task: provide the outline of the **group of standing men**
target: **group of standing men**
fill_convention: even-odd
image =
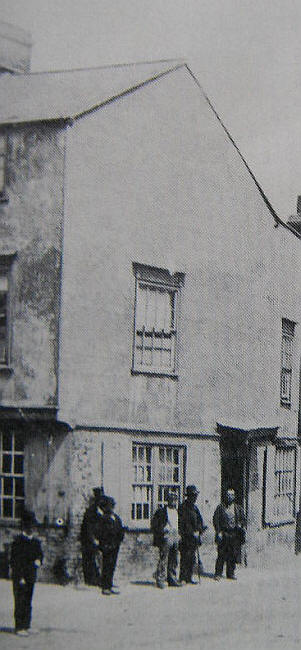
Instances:
[[[115,569],[120,545],[124,537],[124,529],[121,519],[114,511],[115,502],[112,497],[105,495],[102,488],[93,488],[94,495],[89,506],[85,511],[82,523],[80,536],[82,549],[82,564],[85,583],[89,585],[100,586],[104,595],[118,594],[120,592],[113,585],[113,577]]]
[[[166,506],[157,510],[152,518],[152,529],[154,537],[154,544],[159,550],[159,559],[155,575],[157,587],[163,589],[166,581],[170,587],[180,587],[183,583],[196,584],[197,582],[193,577],[194,567],[197,565],[199,579],[202,571],[199,548],[202,542],[202,535],[207,528],[204,523],[196,502],[199,492],[195,485],[188,485],[186,491],[186,498],[177,511],[177,494],[170,489]],[[216,508],[213,518],[213,523],[215,531],[215,541],[217,545],[217,558],[215,568],[215,579],[219,580],[222,576],[225,563],[227,579],[235,579],[235,571],[236,563],[240,561],[241,547],[245,540],[245,533],[246,521],[242,508],[236,503],[234,490],[228,489],[224,501]],[[180,552],[180,566],[179,577],[177,577],[178,552]]]
[[[166,505],[157,509],[152,518],[151,527],[153,534],[153,544],[159,549],[159,559],[154,576],[158,588],[163,589],[166,583],[172,587],[179,587],[186,583],[195,585],[194,572],[196,566],[199,580],[202,572],[202,565],[199,552],[203,534],[207,528],[196,504],[199,492],[195,485],[187,485],[185,499],[178,507],[178,493],[171,488],[168,493]],[[124,535],[124,528],[120,519],[114,512],[114,498],[105,495],[102,488],[94,488],[91,502],[84,514],[81,529],[82,561],[85,584],[100,586],[104,595],[119,593],[113,585],[113,577],[120,545]],[[215,568],[215,580],[222,578],[224,564],[226,564],[226,575],[228,579],[235,579],[235,564],[240,561],[241,547],[245,540],[246,521],[242,508],[236,503],[234,490],[228,489],[222,503],[217,506],[213,518],[217,548],[217,558]],[[179,575],[177,572],[179,553],[180,555],[180,566]]]
[[[159,550],[159,559],[155,575],[157,587],[164,588],[166,580],[170,587],[182,586],[183,583],[196,584],[193,576],[194,566],[197,561],[199,577],[201,573],[201,564],[199,550],[202,535],[206,529],[196,502],[199,492],[195,485],[188,485],[186,491],[186,498],[177,510],[178,494],[170,489],[166,505],[156,511],[152,519],[153,543]],[[85,582],[91,585],[100,586],[104,595],[120,593],[113,585],[113,577],[120,545],[124,536],[124,529],[121,519],[114,511],[115,502],[113,498],[104,494],[102,488],[93,488],[94,495],[89,506],[85,511],[81,527],[82,563]],[[38,569],[44,560],[40,540],[32,534],[37,524],[34,513],[24,510],[21,521],[21,533],[15,537],[12,546],[10,559],[15,607],[14,612],[16,633],[21,636],[25,636],[34,631],[31,627],[32,598]],[[213,518],[217,548],[217,558],[215,566],[215,577],[218,581],[222,575],[225,562],[227,579],[235,579],[235,566],[240,559],[241,547],[245,540],[246,520],[242,509],[235,501],[235,492],[229,488],[222,503],[216,508]],[[180,571],[177,577],[178,551],[180,551]]]

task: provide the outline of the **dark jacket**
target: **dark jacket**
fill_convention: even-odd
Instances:
[[[161,547],[164,541],[164,528],[168,521],[167,506],[159,507],[154,514],[151,523],[151,528],[153,535],[153,546]]]
[[[12,544],[11,551],[10,563],[12,570],[12,576],[13,580],[19,580],[24,579],[28,583],[34,583],[36,579],[37,569],[34,563],[37,560],[43,561],[43,554],[40,541],[34,537],[30,539],[20,533],[14,540]]]
[[[102,514],[98,512],[96,505],[90,505],[86,510],[84,514],[81,526],[80,535],[80,540],[83,546],[90,548],[95,550],[94,540],[96,539],[99,522]]]
[[[245,537],[246,519],[243,510],[241,506],[237,504],[234,505],[235,528],[230,528],[227,514],[225,505],[221,503],[217,507],[214,513],[213,518],[213,524],[215,529],[216,535],[216,541],[218,541],[217,536],[221,533],[224,535],[231,535],[235,536],[237,543],[242,544],[245,542]]]
[[[99,519],[97,527],[96,537],[99,542],[99,547],[102,552],[107,553],[116,549],[119,547],[124,537],[124,528],[121,520],[119,516],[114,513],[109,514],[105,512]]]
[[[201,544],[201,535],[206,529],[203,523],[203,519],[197,506],[191,503],[186,499],[179,507],[179,531],[181,538],[181,542],[182,546],[194,548]],[[194,533],[199,533],[198,539]]]

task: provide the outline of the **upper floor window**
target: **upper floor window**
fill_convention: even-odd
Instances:
[[[24,504],[24,440],[22,434],[10,431],[0,431],[0,518],[18,519],[21,515]]]
[[[7,137],[6,133],[0,133],[0,201],[7,201],[6,186],[6,169],[7,147]]]
[[[135,302],[134,330],[133,371],[169,375],[176,375],[176,363],[178,328],[178,318],[180,291],[184,277],[180,272],[171,275],[168,271],[140,264],[133,264],[136,281]]]
[[[290,408],[291,404],[292,374],[293,360],[293,349],[294,337],[295,323],[286,319],[282,319],[282,334],[281,357],[281,371],[280,394],[281,405]]]

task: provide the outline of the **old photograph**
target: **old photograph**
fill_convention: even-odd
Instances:
[[[300,500],[301,358],[301,5],[295,0],[55,0],[0,0],[0,645],[3,650],[43,650],[293,650],[301,647],[301,505]]]

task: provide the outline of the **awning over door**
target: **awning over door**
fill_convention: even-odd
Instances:
[[[217,423],[217,431],[220,435],[223,442],[227,442],[240,445],[245,443],[246,444],[250,442],[275,442],[279,426],[252,428],[243,428]]]

